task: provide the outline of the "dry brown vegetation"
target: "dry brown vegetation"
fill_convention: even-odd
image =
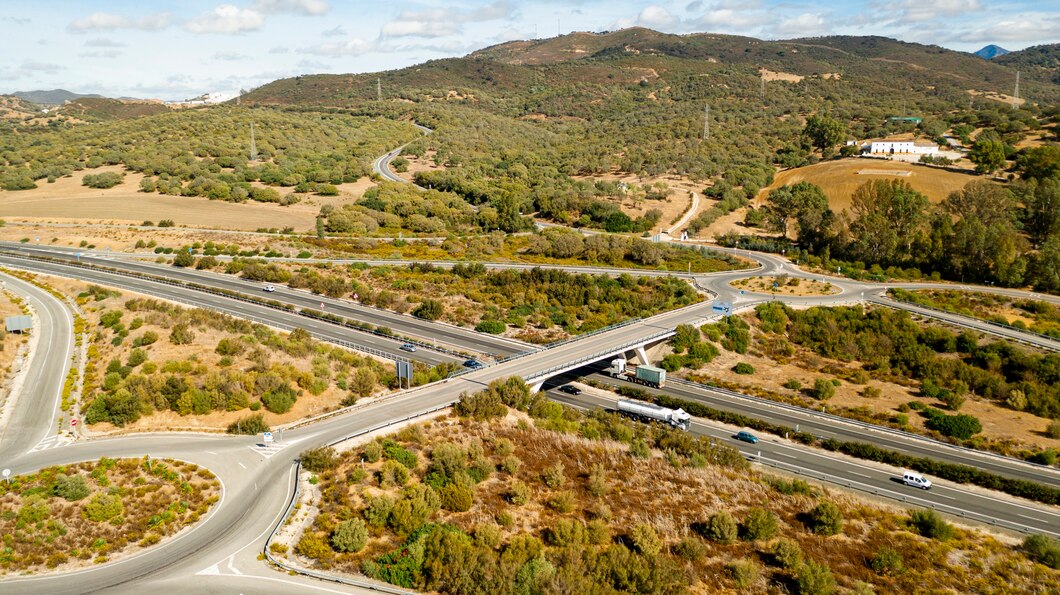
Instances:
[[[831,295],[838,293],[839,289],[830,283],[811,279],[802,279],[785,276],[766,277],[762,276],[741,279],[730,283],[734,288],[760,293],[797,296],[808,296]]]
[[[646,428],[604,415],[589,420],[573,412],[550,414],[533,406],[534,420],[515,412],[494,421],[472,421],[452,417],[407,428],[383,442],[415,455],[407,489],[393,483],[394,457],[381,456],[380,442],[352,451],[319,475],[320,512],[296,545],[274,545],[273,552],[287,552],[302,563],[334,571],[366,572],[407,586],[449,593],[465,593],[486,587],[492,592],[518,592],[530,575],[543,592],[637,591],[642,592],[714,592],[733,589],[778,593],[796,590],[801,564],[784,565],[775,553],[779,541],[790,541],[802,559],[827,566],[840,587],[866,593],[869,584],[879,592],[956,591],[1005,591],[1040,592],[1044,585],[1055,584],[1060,575],[1026,559],[1011,546],[978,531],[958,529],[954,538],[943,542],[920,536],[909,524],[907,514],[838,491],[691,460],[671,451],[646,454],[638,437]],[[437,495],[418,523],[397,531],[385,522],[373,525],[370,509],[382,498],[396,499],[438,483],[438,460],[446,460],[453,451],[478,481],[468,480],[474,499],[466,511],[439,510]],[[812,532],[808,513],[823,501],[836,504],[843,520],[838,536]],[[365,543],[349,554],[336,551],[336,534],[344,521],[359,525],[368,520]],[[744,537],[728,542],[712,539],[709,524],[715,513],[731,513]],[[747,519],[755,508],[766,509],[778,519],[776,533],[752,540]],[[898,566],[873,565],[873,560],[888,548],[897,554]],[[624,442],[607,437],[625,426]],[[750,566],[749,578],[733,566]],[[362,453],[374,462],[363,467]]]
[[[91,564],[99,564],[152,545],[199,521],[219,499],[221,484],[210,471],[195,464],[172,460],[104,459],[97,461],[47,468],[32,474],[13,477],[10,483],[0,483],[0,533],[3,537],[0,564],[4,574],[70,569]]]
[[[864,183],[880,176],[860,175],[859,170],[868,169],[911,173],[900,178],[908,183],[916,190],[924,194],[934,203],[941,202],[951,193],[961,189],[974,178],[970,175],[920,165],[882,160],[856,159],[846,159],[819,163],[814,165],[782,171],[776,175],[772,184],[762,190],[757,201],[761,203],[771,190],[805,181],[818,185],[829,199],[829,207],[836,212],[849,208],[854,191]]]

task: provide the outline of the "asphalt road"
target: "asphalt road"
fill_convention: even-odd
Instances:
[[[872,429],[840,419],[825,417],[811,410],[775,404],[766,404],[752,397],[741,398],[730,393],[676,383],[669,383],[662,390],[641,386],[637,387],[651,394],[661,394],[703,404],[721,410],[736,413],[807,432],[822,438],[864,442],[912,456],[929,458],[950,463],[966,465],[982,469],[1001,476],[1037,482],[1060,490],[1060,470],[1053,468],[1025,463],[1011,458],[998,456],[987,452],[960,448],[940,442],[927,440],[915,435],[890,431],[884,428]],[[572,374],[577,375],[584,371],[590,373],[584,377],[615,387],[628,384],[604,374],[580,370]]]
[[[85,253],[79,258],[74,250],[29,246],[14,243],[0,242],[0,249],[14,253],[53,258],[93,265],[202,285],[220,290],[232,291],[277,301],[298,307],[319,310],[324,303],[324,311],[377,326],[384,326],[429,343],[439,343],[456,349],[503,358],[535,347],[519,341],[476,332],[470,329],[422,320],[414,317],[358,304],[347,300],[327,297],[275,284],[276,292],[264,292],[265,283],[246,280],[235,276],[142,262],[135,260],[118,260],[102,256],[97,253]],[[79,272],[87,269],[79,267],[67,269],[67,272]],[[103,275],[107,271],[97,271]],[[26,264],[26,268],[34,265]]]
[[[10,404],[9,419],[0,429],[0,466],[5,465],[14,455],[36,447],[48,447],[59,443],[59,418],[62,414],[59,405],[63,385],[70,366],[73,349],[73,317],[61,302],[49,293],[29,283],[5,274],[0,274],[0,280],[5,288],[24,298],[37,314],[37,327],[30,332],[36,336],[36,350],[30,354],[22,392],[10,396],[17,401]]]
[[[379,336],[344,328],[334,324],[223,296],[200,292],[166,284],[54,263],[22,259],[0,254],[0,264],[15,268],[72,278],[142,293],[192,306],[210,309],[286,330],[302,327],[318,339],[366,346],[394,357],[422,362],[429,365],[450,362],[462,362],[464,358],[426,349],[418,349],[414,354],[399,350],[404,341]]]
[[[1060,512],[1055,508],[998,496],[989,492],[931,478],[934,484],[930,490],[908,487],[899,481],[902,470],[854,460],[799,445],[771,435],[760,435],[757,445],[735,440],[732,429],[694,417],[690,430],[694,434],[712,437],[739,450],[748,459],[759,464],[849,488],[902,504],[920,507],[929,507],[948,514],[982,524],[995,525],[999,522],[1029,528],[1055,536],[1060,536]],[[585,392],[575,397],[552,389],[548,394],[549,398],[583,409],[601,408],[614,410],[617,399]]]

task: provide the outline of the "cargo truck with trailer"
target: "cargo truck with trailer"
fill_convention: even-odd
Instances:
[[[665,387],[666,373],[664,369],[648,365],[637,365],[633,371],[627,370],[627,361],[622,358],[617,358],[611,361],[611,366],[605,370],[612,377],[655,388],[661,388]]]
[[[659,422],[687,431],[689,428],[691,416],[680,408],[675,410],[650,403],[622,399],[618,401],[618,411],[626,415],[645,422]]]

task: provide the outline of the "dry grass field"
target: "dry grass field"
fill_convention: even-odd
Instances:
[[[778,172],[772,185],[762,191],[756,199],[756,204],[763,204],[770,190],[783,186],[805,181],[820,186],[828,198],[831,207],[836,213],[850,207],[852,193],[865,182],[880,179],[895,179],[907,182],[915,189],[927,196],[931,202],[938,203],[976,178],[974,174],[963,174],[919,165],[881,160],[856,158],[825,162],[805,167]],[[878,172],[894,172],[894,174],[878,173],[864,174],[862,170]]]
[[[794,296],[810,296],[833,295],[839,292],[838,288],[829,283],[815,280],[783,277],[764,277],[760,276],[737,280],[729,284],[735,288],[758,293]]]
[[[123,171],[119,166],[80,171],[51,183],[41,179],[36,189],[19,191],[0,191],[0,218],[68,223],[85,222],[104,222],[139,224],[146,220],[156,222],[169,218],[179,226],[252,231],[259,229],[292,227],[298,231],[314,230],[315,220],[322,204],[338,205],[361,196],[368,183],[343,184],[338,197],[307,196],[299,203],[288,206],[253,202],[237,203],[214,201],[201,197],[187,197],[138,192],[141,174],[127,173],[123,182],[110,189],[95,189],[81,185],[84,175],[112,171]],[[280,189],[281,194],[287,194],[290,189]]]

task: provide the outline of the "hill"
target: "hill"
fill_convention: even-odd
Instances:
[[[991,59],[1008,54],[1010,51],[994,44],[990,44],[973,53],[983,59]]]
[[[64,102],[81,98],[102,98],[103,96],[95,94],[80,94],[61,89],[54,89],[52,90],[38,90],[12,93],[11,95],[32,103],[48,106],[53,105],[62,105]]]
[[[1021,75],[1033,80],[1050,82],[1054,84],[1060,84],[1060,44],[1046,44],[1027,48],[998,57],[994,61],[1007,67],[1021,71]]]
[[[168,112],[169,108],[159,101],[125,100],[86,96],[71,100],[61,108],[65,114],[85,120],[112,120],[129,119]]]

